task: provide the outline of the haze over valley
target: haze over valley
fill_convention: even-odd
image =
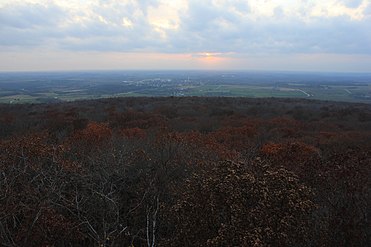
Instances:
[[[300,98],[339,101],[371,103],[371,74],[343,73],[319,73],[297,72],[252,72],[230,71],[127,71],[91,72],[66,72],[0,73],[0,102],[13,104],[18,103],[45,103],[89,99],[116,97],[128,97],[143,96],[147,97],[164,96],[198,96],[259,97],[277,97]]]

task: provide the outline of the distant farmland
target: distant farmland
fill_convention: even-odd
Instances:
[[[337,101],[371,103],[371,74],[343,74],[264,72],[238,72],[184,71],[115,71],[113,72],[77,72],[33,73],[0,73],[0,103],[38,103],[72,101],[86,99],[118,97],[153,96],[215,96],[238,97],[250,97],[255,98],[268,97],[302,98]]]

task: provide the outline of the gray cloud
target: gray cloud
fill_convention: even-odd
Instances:
[[[370,16],[371,16],[371,4],[370,2],[366,8],[365,7],[364,13],[365,15]]]
[[[54,37],[61,37],[62,34],[58,32],[58,26],[66,17],[65,13],[57,6],[53,4],[46,6],[38,4],[22,4],[24,5],[7,6],[0,9],[0,46],[7,47],[27,47],[27,48],[35,46],[46,45],[48,44],[48,40]]]
[[[363,0],[342,0],[343,4],[348,7],[351,8],[357,8],[362,4]]]
[[[364,19],[360,21],[352,20],[348,16],[331,17],[312,17],[309,21],[293,17],[285,17],[282,9],[275,9],[275,17],[268,17],[255,20],[253,18],[236,16],[235,14],[219,8],[209,3],[201,4],[189,4],[190,10],[182,19],[183,24],[178,32],[172,33],[172,39],[170,42],[175,45],[174,50],[183,48],[192,51],[200,52],[204,51],[219,52],[240,52],[253,54],[266,53],[314,53],[371,54],[371,36],[368,28],[371,18]]]
[[[46,6],[38,4],[24,4],[22,5],[9,5],[0,9],[0,28],[9,27],[17,29],[28,29],[33,28],[53,26],[57,24],[65,17],[64,12],[57,6],[53,4],[50,4]]]
[[[0,9],[0,49],[5,50],[16,47],[27,49],[38,47],[76,51],[104,51],[137,52],[148,51],[170,53],[187,53],[214,52],[258,54],[307,53],[371,54],[371,35],[369,31],[370,15],[361,20],[351,20],[348,16],[330,17],[311,17],[306,19],[287,16],[281,8],[276,8],[274,17],[254,17],[249,6],[246,1],[228,1],[222,6],[215,4],[211,1],[189,1],[188,10],[180,15],[180,21],[178,29],[163,30],[167,38],[163,39],[163,33],[154,29],[148,19],[148,8],[158,6],[159,2],[151,0],[123,2],[119,1],[100,1],[90,8],[89,15],[83,11],[77,13],[53,4],[44,5],[32,4],[9,5]],[[347,6],[352,7],[359,6],[362,1],[346,1]],[[133,27],[126,27],[122,25],[124,17],[133,23]],[[370,6],[365,14],[371,13]]]

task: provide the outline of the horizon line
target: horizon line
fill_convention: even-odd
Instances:
[[[4,70],[0,70],[0,74],[26,73],[67,73],[96,72],[100,73],[111,72],[227,72],[225,73],[233,72],[246,73],[250,72],[261,73],[293,73],[293,74],[297,73],[320,74],[358,74],[371,75],[371,71],[330,71],[332,70],[325,71],[319,70],[321,71],[315,70],[277,70],[271,69],[273,70],[259,69],[78,69],[74,70]]]

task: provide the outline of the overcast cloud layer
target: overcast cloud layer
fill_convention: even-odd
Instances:
[[[326,62],[328,70],[371,71],[371,0],[270,0],[167,0],[65,0],[61,1],[45,0],[24,0],[20,1],[0,0],[0,70],[34,70],[69,69],[69,65],[63,65],[63,61],[71,61],[71,68],[79,69],[154,69],[180,69],[209,68],[222,69],[252,69],[317,70],[323,68],[320,64]],[[46,64],[40,59],[49,60]],[[130,63],[121,61],[130,59]]]

